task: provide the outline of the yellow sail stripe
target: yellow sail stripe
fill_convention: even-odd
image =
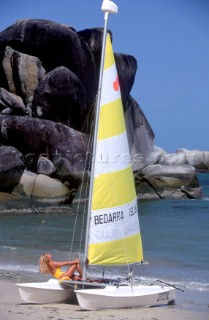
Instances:
[[[115,62],[114,56],[113,52],[110,38],[110,34],[107,34],[106,49],[105,53],[104,70],[105,70],[112,66]]]
[[[90,264],[103,265],[109,265],[107,266],[116,265],[123,265],[135,263],[139,262],[143,260],[143,254],[141,238],[141,234],[138,233],[134,235],[127,238],[122,239],[109,242],[105,242],[97,244],[90,244],[89,249],[89,260]]]
[[[118,135],[122,133],[126,130],[125,128],[125,124],[122,106],[122,102],[121,99],[119,99],[115,101],[106,105],[103,105],[100,112],[100,116],[98,132],[98,138],[96,139],[100,140]]]
[[[92,210],[97,210],[114,207],[126,204],[132,202],[136,197],[135,186],[133,182],[133,176],[132,167],[130,166],[123,170],[117,172],[107,173],[99,176],[94,179],[94,189],[92,206]]]

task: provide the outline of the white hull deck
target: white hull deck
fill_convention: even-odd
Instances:
[[[54,279],[50,279],[50,280],[46,282],[28,283],[20,283],[16,284],[17,286],[22,300],[28,303],[35,303],[39,304],[52,303],[59,303],[66,302],[71,300],[76,299],[76,298],[73,287],[67,288],[62,288],[58,280]]]
[[[151,286],[141,285],[133,286],[107,286],[103,289],[91,289],[75,290],[76,295],[78,301],[81,308],[87,310],[113,309],[124,308],[143,307],[147,307],[168,304],[174,304],[175,300],[175,289],[168,286],[163,286],[165,287],[155,285]]]

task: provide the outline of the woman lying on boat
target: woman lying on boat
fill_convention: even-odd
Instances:
[[[57,262],[52,260],[52,255],[48,253],[43,253],[40,258],[39,261],[40,272],[46,274],[51,274],[56,278],[60,280],[74,280],[78,281],[82,280],[82,274],[83,276],[82,268],[81,268],[79,260],[68,261],[62,262]],[[64,266],[70,266],[66,272],[61,270],[61,266],[62,268]],[[75,271],[77,271],[79,275],[75,275]]]

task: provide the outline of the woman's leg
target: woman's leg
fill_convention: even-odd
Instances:
[[[81,267],[79,263],[75,264],[74,264],[70,266],[68,270],[61,275],[60,278],[67,276],[72,279],[75,280],[82,280],[83,274],[82,268]],[[75,271],[76,271],[80,274],[78,275],[74,275]]]
[[[80,264],[77,264],[76,270],[77,270],[81,278],[83,277],[83,271]]]
[[[67,276],[70,278],[73,278],[75,270],[76,270],[76,265],[75,264],[71,266],[70,266],[68,270],[66,272],[62,273],[63,274],[59,277],[61,278]]]
[[[72,279],[77,281],[81,281],[83,277],[83,272],[81,267],[80,264],[76,264],[76,269],[74,270],[78,272],[78,275],[75,275],[75,273],[72,277]]]

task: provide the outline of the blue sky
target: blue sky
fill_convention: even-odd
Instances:
[[[119,8],[119,14],[111,15],[109,21],[109,28],[113,33],[113,45],[114,51],[133,55],[138,60],[138,69],[133,89],[131,93],[141,107],[155,133],[155,144],[169,152],[174,152],[179,148],[197,149],[209,151],[209,0],[115,0]],[[1,31],[19,19],[30,18],[43,18],[71,25],[78,31],[88,28],[97,27],[103,27],[103,14],[100,9],[103,0],[8,0],[0,2],[0,27]]]

